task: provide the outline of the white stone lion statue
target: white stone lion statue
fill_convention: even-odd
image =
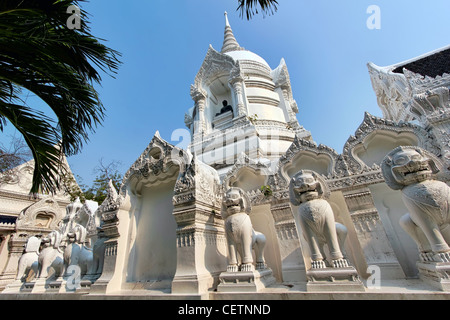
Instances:
[[[57,278],[63,275],[64,268],[63,253],[63,249],[60,247],[61,243],[61,235],[59,231],[54,230],[50,233],[46,237],[42,239],[43,249],[42,249],[38,259],[39,264],[39,268],[38,279],[46,279],[49,277],[49,273],[53,268],[54,272],[54,277]]]
[[[250,271],[254,271],[252,248],[255,252],[256,260],[256,270],[262,270],[266,268],[264,257],[264,249],[266,242],[266,238],[262,233],[254,231],[249,214],[251,211],[251,205],[250,200],[246,193],[240,188],[233,187],[228,190],[223,197],[222,206],[222,216],[225,220],[225,228],[229,251],[227,272]]]
[[[27,241],[25,247],[24,252],[20,258],[18,264],[18,272],[16,277],[16,281],[26,280],[29,275],[30,271],[33,271],[36,276],[38,269],[38,262],[39,252],[41,241],[38,237],[32,236]]]
[[[339,268],[348,267],[348,262],[344,257],[342,252],[347,234],[347,230],[345,226],[336,222],[332,208],[326,199],[330,196],[330,192],[325,182],[316,172],[309,170],[301,170],[292,177],[290,184],[290,201],[295,206],[299,206],[298,211],[298,221],[304,236],[309,246],[311,253],[311,268],[326,268],[328,264],[325,253],[324,246],[327,245],[330,254],[331,266],[335,268]]]
[[[80,269],[80,275],[84,276],[91,272],[93,259],[93,254],[92,249],[90,249],[85,246],[86,236],[87,233],[85,228],[80,225],[76,225],[71,232],[67,233],[68,239],[68,244],[65,249],[63,256],[64,256],[64,262],[65,270],[68,271],[68,266],[78,266]]]
[[[439,173],[441,164],[436,156],[419,147],[409,146],[400,146],[393,150],[383,159],[381,166],[385,181],[389,187],[395,190],[401,190],[403,201],[409,212],[400,219],[400,224],[418,245],[421,261],[450,262],[450,187],[445,183],[436,179],[436,174]]]

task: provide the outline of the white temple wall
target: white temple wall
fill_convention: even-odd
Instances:
[[[348,190],[343,192],[344,196],[359,242],[361,248],[368,266],[374,266],[378,267],[383,279],[404,279],[405,275],[401,267],[393,250],[378,212],[374,204],[371,192],[367,187]]]
[[[300,245],[302,257],[303,259],[303,264],[305,268],[305,270],[309,270],[311,267],[311,253],[309,247],[309,245],[304,236],[302,228],[300,226],[298,211],[298,206],[294,206],[290,204],[292,211],[295,223],[296,230],[298,235],[298,240]]]
[[[205,139],[204,143],[193,147],[192,151],[198,155],[199,160],[209,165],[218,164],[227,164],[231,166],[235,164],[236,158],[239,154],[244,153],[251,157],[258,158],[258,149],[260,146],[260,138],[257,137],[255,129],[251,127],[244,127],[237,130],[227,130],[218,134],[212,138]]]
[[[274,129],[258,128],[258,130],[260,141],[260,147],[262,154],[266,158],[273,160],[279,160],[280,156],[283,155],[290,146],[294,138],[294,134],[292,132],[288,132],[278,129]]]
[[[140,197],[137,202],[133,211],[131,237],[132,242],[130,252],[130,257],[127,268],[128,271],[127,282],[140,282],[151,281],[172,280],[176,270],[176,259],[177,255],[176,244],[176,230],[177,226],[173,214],[173,207],[172,200],[174,193],[174,188],[177,176],[177,175],[160,183],[156,183],[143,189]]]
[[[329,156],[322,154],[318,155],[311,152],[306,151],[302,151],[297,155],[296,155],[292,162],[289,166],[286,166],[286,173],[289,178],[293,176],[298,172],[303,169],[307,169],[312,170],[320,174],[327,176],[331,172],[332,168],[332,161]]]
[[[332,191],[329,201],[334,213],[336,222],[342,224],[346,227],[348,232],[347,237],[344,248],[340,248],[342,249],[344,254],[350,262],[357,270],[359,275],[364,278],[367,276],[367,269],[368,265],[366,260],[353,223],[347,206],[343,195],[341,191],[333,192]]]
[[[374,164],[379,165],[385,156],[392,150],[399,146],[403,145],[407,146],[414,145],[418,145],[418,138],[411,133],[407,132],[398,133],[393,131],[376,130],[364,139],[363,143],[355,147],[353,151],[354,155],[361,160],[368,166],[370,167]]]
[[[267,176],[257,174],[251,170],[247,169],[244,168],[239,171],[231,186],[232,187],[237,187],[242,189],[245,191],[257,190],[261,188],[263,186],[267,184]]]
[[[265,101],[269,104],[272,104],[277,107],[280,101],[280,98],[278,94],[272,90],[269,90],[265,88],[259,87],[251,87],[247,86],[246,92],[250,103],[252,103],[252,100],[256,101],[259,99]]]
[[[416,245],[409,235],[402,229],[399,223],[400,218],[408,212],[402,200],[401,191],[397,191],[390,189],[385,183],[382,183],[369,186],[373,199],[381,220],[386,231],[387,236],[406,277],[413,278],[417,276],[418,270],[416,266],[416,262],[419,261],[419,253]]]
[[[0,246],[0,270],[4,270],[8,260],[8,242],[11,236],[11,234],[7,234],[9,235],[5,235],[3,239],[1,239]]]
[[[266,237],[267,242],[265,248],[264,255],[266,263],[273,271],[273,275],[276,279],[278,283],[283,281],[282,272],[282,265],[279,246],[277,235],[276,236],[275,223],[271,211],[270,203],[265,205],[257,206],[253,207],[250,216],[254,229],[259,232],[263,233]]]
[[[286,122],[283,111],[282,109],[275,106],[254,103],[250,103],[249,106],[249,116],[252,117],[256,115],[257,115],[257,120],[270,120],[275,121]]]

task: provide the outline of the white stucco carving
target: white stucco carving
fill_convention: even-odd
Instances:
[[[63,276],[64,267],[63,254],[64,250],[60,247],[61,243],[61,235],[59,231],[53,230],[49,235],[42,239],[43,247],[39,255],[39,268],[38,279],[47,279],[49,276],[52,268],[54,272],[53,275],[55,279]]]
[[[348,267],[348,262],[343,256],[341,247],[343,247],[347,233],[346,227],[340,224],[336,224],[334,214],[330,205],[326,200],[330,192],[324,180],[315,172],[308,170],[302,170],[293,176],[290,185],[290,195],[291,203],[295,206],[299,206],[298,211],[298,220],[304,235],[310,247],[312,263],[312,268],[326,268],[327,264],[324,252],[324,245],[327,245],[330,253],[329,257],[332,267],[337,268]]]
[[[393,189],[402,191],[403,201],[410,212],[400,220],[402,226],[414,240],[417,244],[423,261],[450,262],[450,236],[446,229],[450,221],[450,187],[442,181],[435,180],[435,175],[440,171],[438,166],[439,160],[431,154],[417,147],[398,147],[387,155],[383,161],[382,168],[387,184]]]
[[[222,208],[222,215],[225,220],[225,228],[229,250],[228,265],[227,272],[249,271],[253,271],[255,267],[252,253],[252,249],[255,249],[256,259],[256,269],[260,270],[265,269],[264,250],[266,239],[263,234],[254,230],[249,215],[251,208],[250,200],[243,190],[239,188],[231,188],[225,193]]]
[[[64,267],[66,271],[66,276],[71,276],[67,273],[69,266],[76,266],[80,268],[80,276],[83,277],[87,275],[91,271],[93,258],[93,254],[92,249],[87,248],[85,244],[86,240],[86,235],[87,231],[84,227],[80,225],[76,225],[67,235],[68,239],[68,243],[64,251]]]
[[[20,298],[27,293],[46,295],[60,293],[108,298],[143,296],[147,298],[243,298],[245,293],[264,293],[263,297],[307,297],[310,291],[326,291],[326,298],[347,297],[337,295],[342,291],[361,294],[374,292],[370,286],[371,270],[379,270],[381,281],[392,280],[415,290],[400,290],[397,297],[427,293],[428,287],[417,286],[417,275],[443,291],[450,291],[449,178],[450,141],[448,73],[433,78],[405,70],[393,72],[396,65],[382,68],[369,63],[369,72],[383,117],[378,117],[365,113],[362,121],[345,143],[342,152],[315,142],[297,119],[299,109],[291,87],[291,78],[284,58],[274,70],[263,58],[239,45],[226,18],[224,42],[221,52],[210,47],[190,91],[194,105],[186,114],[184,119],[192,134],[191,144],[184,150],[165,141],[157,132],[147,147],[127,171],[118,190],[110,182],[107,197],[101,205],[88,201],[83,203],[78,199],[72,203],[57,197],[43,197],[35,201],[20,193],[31,180],[32,168],[29,163],[18,168],[19,176],[0,177],[0,218],[0,262],[3,266],[3,281],[19,279],[4,291]],[[24,281],[31,273],[24,269],[37,267],[38,278],[30,282]],[[43,239],[41,252],[31,250],[34,237]],[[29,238],[30,251],[22,252]],[[10,248],[6,259],[2,255],[6,248]],[[78,283],[79,288],[70,287],[71,281]],[[367,282],[366,290],[360,278]]]
[[[29,238],[25,247],[24,252],[19,261],[18,268],[18,272],[16,277],[16,281],[25,281],[28,276],[30,271],[33,271],[36,276],[38,269],[38,263],[39,249],[41,241],[39,238],[33,236]]]

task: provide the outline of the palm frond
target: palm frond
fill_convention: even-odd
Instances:
[[[47,179],[54,178],[50,172],[57,172],[61,163],[57,163],[56,150],[49,147],[59,143],[59,152],[69,156],[79,153],[89,136],[101,124],[105,116],[105,109],[94,86],[102,81],[101,72],[114,77],[121,63],[119,59],[120,53],[103,44],[101,39],[97,38],[90,33],[88,14],[81,9],[81,28],[72,30],[67,27],[67,8],[72,5],[79,6],[84,0],[75,1],[71,0],[5,0],[0,3],[0,102],[2,106],[0,110],[0,132],[8,119],[23,134],[28,136],[27,143],[37,150],[32,151],[37,166],[44,166],[34,172],[40,174],[42,186],[47,191],[56,191],[57,185]],[[57,124],[51,123],[38,112],[18,103],[18,92],[22,87],[33,93],[51,108],[57,119]],[[30,121],[36,125],[37,133],[44,134],[43,139],[37,139],[38,134],[33,134],[32,129],[20,121]],[[37,191],[37,184],[33,183],[32,193]],[[49,155],[48,164],[44,163],[46,159],[45,155]],[[43,130],[45,126],[49,126],[47,131]]]
[[[10,121],[23,136],[33,155],[35,163],[31,193],[51,193],[55,188],[59,190],[59,174],[65,169],[61,164],[61,152],[59,147],[53,143],[59,134],[53,130],[50,119],[43,114],[25,106],[9,103],[0,102],[0,112],[6,119]]]
[[[242,17],[246,15],[247,20],[250,20],[254,14],[258,14],[260,10],[264,14],[272,14],[276,12],[278,8],[278,4],[277,0],[238,0],[239,5],[237,10],[240,10],[240,16]]]

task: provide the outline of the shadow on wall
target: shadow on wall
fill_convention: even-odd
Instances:
[[[175,274],[177,262],[176,233],[177,225],[173,215],[173,206],[172,199],[174,195],[174,189],[178,174],[171,178],[142,189],[141,196],[137,199],[131,226],[131,232],[135,234],[134,240],[131,246],[130,255],[127,270],[127,282],[172,281]]]
[[[267,240],[264,252],[264,256],[267,266],[272,269],[273,275],[276,278],[277,282],[283,282],[282,273],[281,261],[281,257],[278,240],[275,228],[275,223],[271,211],[270,204],[265,205],[257,206],[252,208],[250,215],[253,227],[255,230],[264,234]]]
[[[407,213],[408,211],[402,200],[401,192],[390,189],[385,183],[369,186],[374,202],[386,232],[388,238],[400,264],[407,278],[418,278],[418,270],[416,266],[416,262],[419,261],[419,254],[417,246],[411,238],[401,227],[399,223],[401,217]]]

